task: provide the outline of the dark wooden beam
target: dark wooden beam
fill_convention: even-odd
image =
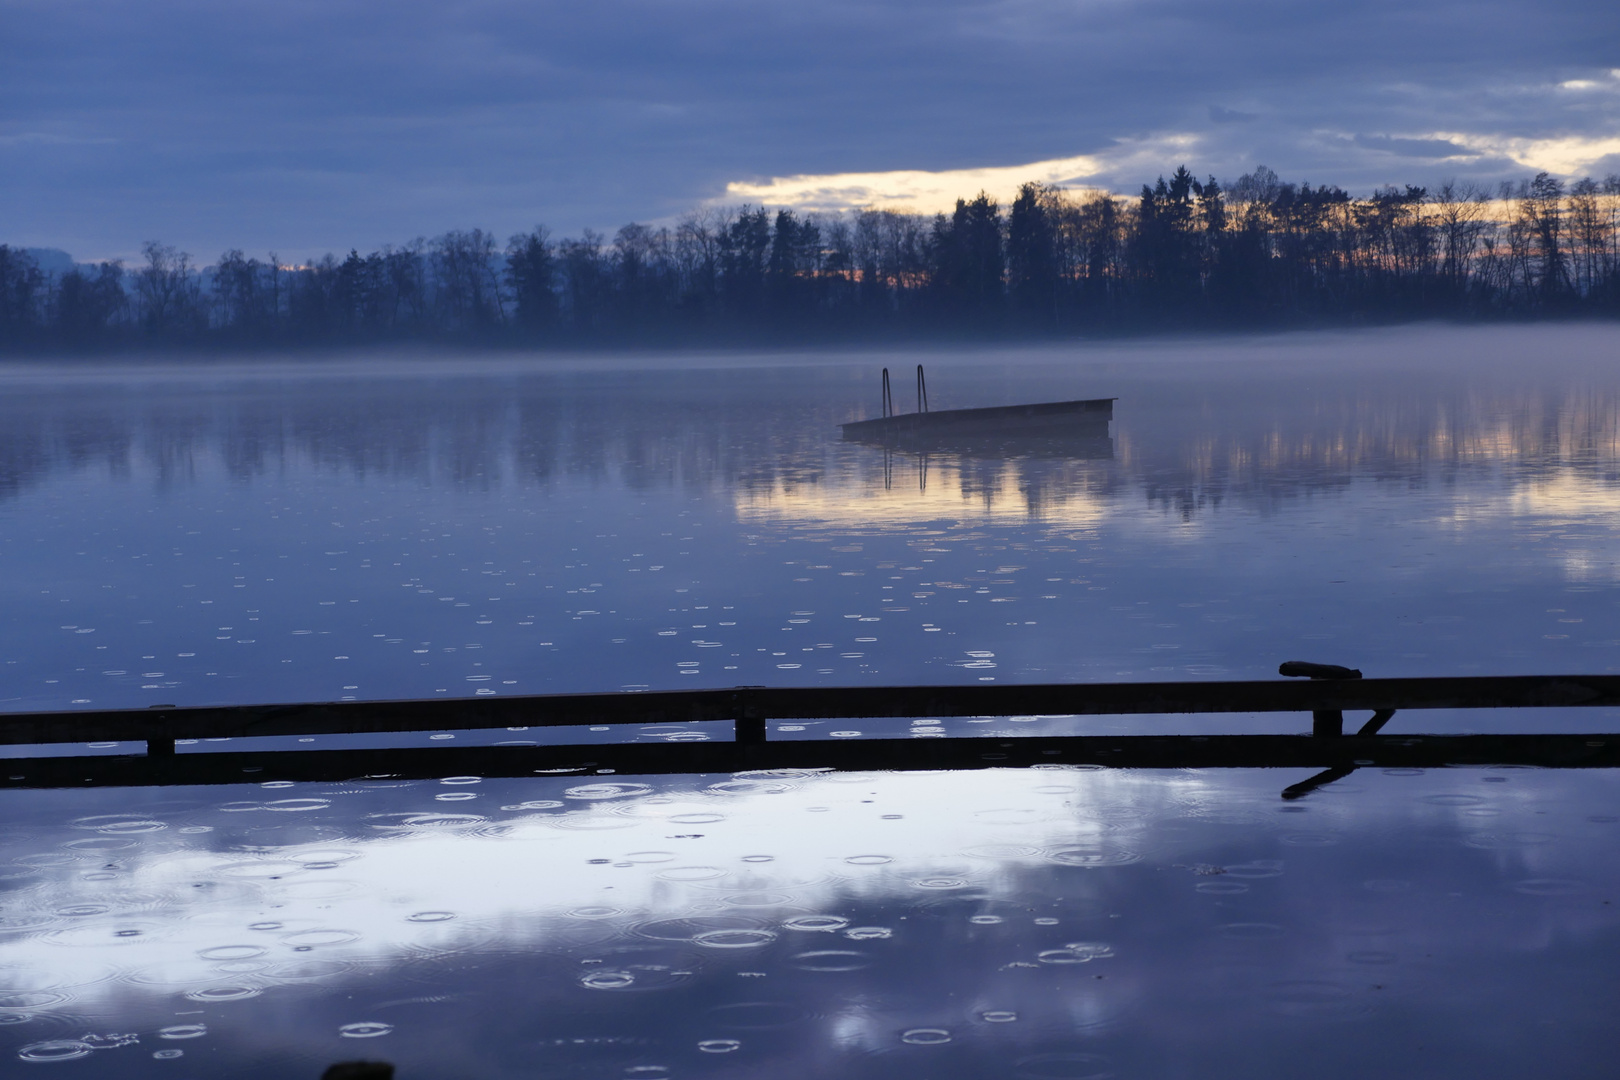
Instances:
[[[388,749],[187,752],[165,756],[91,756],[7,759],[0,763],[0,789],[262,783],[266,781],[347,782],[369,778],[430,779],[456,775],[495,777],[720,774],[766,769],[926,771],[1065,765],[1100,765],[1115,768],[1305,768],[1349,771],[1361,766],[1430,768],[1451,766],[1524,765],[1558,768],[1620,768],[1620,734],[1593,735],[1346,736],[1329,740],[1300,735],[1037,737],[1016,738],[808,740],[510,747],[431,747]]]
[[[235,737],[455,730],[613,724],[659,724],[735,720],[757,731],[770,720],[1035,715],[1089,715],[1386,710],[1620,706],[1620,675],[1557,675],[1371,679],[877,687],[739,688],[705,690],[177,708],[0,714],[0,744],[27,744]]]

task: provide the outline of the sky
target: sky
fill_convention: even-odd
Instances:
[[[1274,0],[804,0],[794,3],[753,0],[371,0],[0,0],[0,243],[62,248],[82,259],[134,256],[147,239],[178,245],[206,265],[228,247],[298,259],[478,226],[504,236],[542,223],[558,235],[673,219],[696,208],[750,202],[828,210],[870,205],[930,212],[983,189],[1004,196],[1026,179],[1129,193],[1179,165],[1229,180],[1264,163],[1287,180],[1338,184],[1355,193],[1382,185],[1620,173],[1620,7],[1611,0],[1357,0],[1332,4]]]

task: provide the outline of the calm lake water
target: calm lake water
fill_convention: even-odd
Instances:
[[[1267,678],[1288,658],[1347,664],[1374,676],[1620,671],[1620,328],[1450,329],[936,353],[503,359],[366,356],[284,363],[0,368],[0,707],[13,711],[711,687]],[[664,778],[566,777],[0,793],[0,1071],[111,1077],[311,1077],[343,1058],[385,1057],[416,1078],[908,1078],[1609,1076],[1620,972],[1620,793],[1613,773],[1522,769],[1362,770],[1294,802],[1278,795],[1310,770],[1115,770],[1065,767],[949,774],[756,773]],[[933,409],[1117,396],[1109,438],[903,455],[840,440],[837,424],[876,415],[885,364],[909,410],[914,364],[926,363]],[[1151,719],[1029,717],[777,724],[771,738],[1310,730],[1307,715]],[[1620,731],[1614,710],[1401,713],[1385,731]],[[657,727],[560,739],[687,740],[710,732]],[[404,746],[516,740],[502,732],[403,736]]]

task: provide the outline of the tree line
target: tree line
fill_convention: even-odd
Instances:
[[[1620,314],[1620,175],[1568,184],[1546,173],[1489,191],[1469,184],[1387,187],[1357,198],[1336,186],[1286,183],[1264,166],[1225,185],[1182,168],[1130,198],[1026,184],[1007,208],[984,193],[933,216],[883,210],[818,215],[754,206],[696,211],[672,226],[625,225],[611,239],[592,230],[558,239],[542,226],[500,242],[481,228],[295,265],[230,249],[206,267],[169,245],[147,242],[136,266],[114,261],[49,274],[22,248],[0,244],[0,348],[87,349],[187,345],[224,348],[430,340],[523,344],[787,343],[851,339],[1040,337],[1141,330],[1325,325],[1438,317],[1468,319]]]

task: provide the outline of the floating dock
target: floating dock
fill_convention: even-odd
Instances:
[[[1115,398],[1104,398],[937,411],[929,411],[921,365],[917,366],[918,412],[895,414],[887,368],[883,373],[883,417],[841,424],[843,440],[910,450],[945,449],[990,443],[1063,441],[1080,444],[1100,441],[1106,445]]]
[[[1105,435],[1112,417],[1114,398],[907,413],[842,424],[841,429],[846,440],[868,442],[897,442],[910,439],[1006,436],[1086,436]]]

